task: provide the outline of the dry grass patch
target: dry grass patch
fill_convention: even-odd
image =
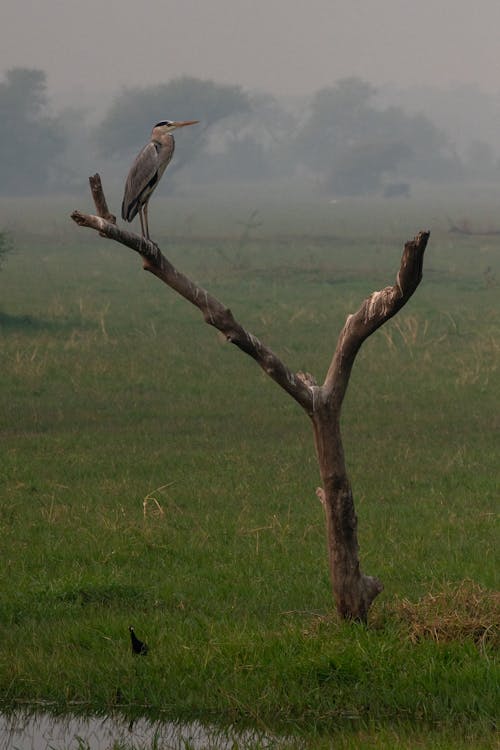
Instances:
[[[467,579],[454,586],[449,585],[443,591],[428,594],[415,603],[405,599],[390,605],[386,614],[391,615],[408,627],[410,640],[415,643],[427,638],[440,643],[446,642],[470,640],[482,645],[488,643],[497,648],[500,644],[500,593],[486,589],[473,581]]]
[[[442,591],[427,594],[415,603],[405,599],[377,604],[370,613],[369,627],[375,630],[382,629],[391,623],[401,625],[413,644],[426,639],[439,643],[472,641],[477,644],[483,646],[487,644],[497,649],[500,645],[500,592],[489,590],[469,579],[465,579],[457,585],[448,584]],[[316,637],[323,628],[339,628],[341,624],[335,612],[324,615],[312,615],[311,621],[303,631],[304,637]]]

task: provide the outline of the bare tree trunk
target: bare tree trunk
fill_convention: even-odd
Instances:
[[[324,507],[325,514],[330,575],[337,612],[342,619],[353,619],[365,622],[372,602],[383,589],[381,582],[376,578],[364,575],[360,570],[357,535],[357,520],[351,488],[345,469],[341,438],[337,420],[329,419],[326,415],[314,417],[314,433],[323,488],[319,487],[316,492]]]
[[[156,244],[117,227],[114,216],[108,210],[98,174],[89,179],[98,216],[73,211],[72,218],[79,225],[95,229],[103,236],[115,240],[139,253],[144,267],[200,309],[206,322],[221,331],[228,340],[254,359],[269,376],[300,404],[312,420],[322,485],[316,492],[324,506],[332,588],[338,614],[341,618],[366,621],[370,606],[383,587],[377,578],[363,574],[360,569],[357,536],[357,520],[350,483],[346,471],[340,427],[341,408],[355,358],[364,340],[404,306],[417,287],[422,277],[423,258],[430,232],[421,232],[405,246],[395,285],[373,293],[362,304],[358,311],[348,317],[339,337],[335,351],[323,385],[319,387],[311,374],[291,371],[278,356],[238,323],[229,309],[179,271],[165,258]]]

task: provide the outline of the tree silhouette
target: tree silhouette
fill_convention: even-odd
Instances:
[[[36,193],[48,186],[57,169],[58,159],[64,148],[65,140],[62,128],[55,119],[48,114],[48,101],[45,72],[36,69],[14,68],[5,73],[5,80],[0,83],[0,111],[3,115],[0,119],[0,172],[2,176],[0,183],[0,193],[6,195],[26,195]]]

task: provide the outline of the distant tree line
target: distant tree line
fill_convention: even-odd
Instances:
[[[42,192],[50,183],[52,173],[57,169],[57,160],[65,145],[64,132],[56,117],[51,117],[48,112],[48,99],[45,74],[40,70],[16,68],[6,72],[4,81],[0,82],[0,193],[4,195],[21,195]]]
[[[500,166],[489,145],[473,141],[466,156],[458,155],[449,136],[422,114],[410,114],[397,106],[380,106],[375,88],[359,78],[347,78],[317,92],[299,108],[268,94],[249,94],[240,88],[184,76],[159,85],[122,90],[112,101],[100,124],[86,126],[86,112],[63,111],[55,115],[51,110],[45,73],[41,70],[16,68],[7,71],[0,83],[0,195],[26,195],[48,191],[61,192],[83,184],[82,166],[92,157],[100,169],[103,161],[115,177],[124,174],[131,158],[146,139],[156,119],[200,119],[201,125],[182,134],[183,145],[170,169],[170,177],[177,170],[195,174],[198,182],[228,179],[255,180],[282,177],[309,179],[318,189],[329,195],[359,195],[385,190],[388,195],[407,192],[405,186],[412,180],[448,181],[466,176],[500,178]]]
[[[303,162],[318,175],[328,192],[341,195],[357,195],[373,192],[382,187],[384,180],[405,179],[445,179],[459,175],[461,168],[460,160],[453,152],[445,134],[437,129],[428,119],[420,115],[408,115],[401,109],[394,107],[380,109],[374,104],[375,88],[358,78],[340,80],[336,86],[319,91],[313,98],[309,116],[297,136],[297,142]]]

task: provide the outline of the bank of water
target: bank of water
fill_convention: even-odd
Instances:
[[[0,716],[0,750],[116,750],[202,750],[252,750],[281,746],[278,739],[250,731],[240,732],[233,728],[211,728],[196,722],[185,724],[154,722],[143,719],[131,722],[117,717],[80,717],[74,716],[56,717],[46,713],[19,712]]]

